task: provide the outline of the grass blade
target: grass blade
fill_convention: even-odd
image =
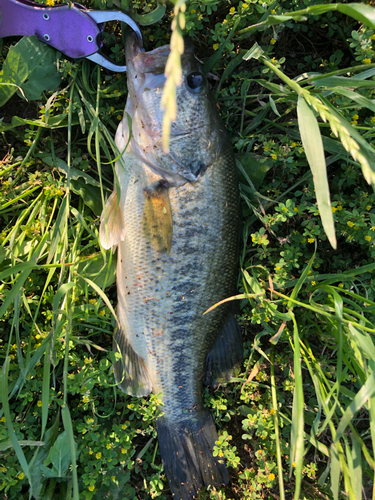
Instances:
[[[44,435],[48,418],[49,395],[50,385],[50,341],[48,341],[46,345],[44,360],[43,374],[42,393],[42,421],[41,436],[42,440]]]
[[[275,376],[274,365],[274,349],[271,354],[271,383],[272,403],[274,411],[275,435],[276,447],[277,463],[279,483],[279,490],[280,500],[285,500],[285,493],[283,477],[282,459],[281,452],[279,431],[278,408],[277,397]]]
[[[318,450],[327,457],[331,456],[330,455],[329,450],[326,445],[318,441],[314,438],[312,438],[309,434],[305,433],[304,434],[304,439],[309,442]],[[291,423],[291,420],[284,414],[280,412],[279,413],[279,414],[283,421],[287,424]]]
[[[339,3],[335,5],[337,5],[337,10],[342,13],[348,16],[352,17],[361,23],[362,23],[375,29],[375,10],[372,6],[364,4],[358,3],[351,3],[347,4]]]
[[[369,334],[365,334],[361,332],[357,329],[351,324],[349,324],[349,330],[352,337],[354,341],[356,346],[362,351],[362,355],[370,359],[375,363],[375,347]]]
[[[369,99],[362,95],[349,89],[337,88],[335,88],[334,91],[351,99],[355,102],[358,107],[363,107],[369,109],[374,112],[375,112],[375,103]]]
[[[351,436],[352,444],[352,448],[351,450],[348,444],[346,447],[346,454],[348,458],[348,464],[349,470],[350,480],[355,498],[358,500],[362,499],[362,468],[361,445],[353,434]]]
[[[323,144],[317,120],[313,112],[303,97],[299,95],[297,106],[298,123],[302,141],[305,150],[306,156],[313,174],[313,178],[316,194],[317,202],[323,226],[330,242],[335,250],[337,246],[330,197],[326,168]]]
[[[152,11],[142,15],[137,14],[132,12],[132,17],[139,25],[144,26],[148,26],[153,24],[161,20],[165,14],[166,9],[165,5],[158,3],[156,8]],[[116,3],[118,2],[113,2]]]
[[[68,214],[69,212],[68,197],[66,196],[62,201],[58,215],[56,220],[51,242],[48,256],[47,261],[47,265],[51,262],[56,251],[57,247],[61,240],[62,233],[67,225]]]
[[[336,443],[343,435],[347,426],[354,415],[375,393],[375,371],[372,371],[368,378],[366,382],[359,391],[350,405],[346,409],[341,419],[339,424],[334,442]]]
[[[331,471],[330,475],[331,483],[331,489],[333,496],[334,500],[338,500],[339,487],[340,481],[341,470],[339,456],[336,446],[332,443],[330,451],[331,461]]]
[[[253,298],[255,298],[258,296],[262,295],[261,293],[257,294],[250,294],[244,293],[246,294],[241,294],[224,299],[215,304],[205,311],[203,314],[207,314],[209,312],[213,310],[220,305],[230,301],[237,300]]]
[[[78,484],[77,465],[76,461],[77,457],[76,452],[76,445],[74,437],[73,427],[70,413],[69,409],[66,404],[61,411],[64,428],[67,433],[70,449],[72,463],[73,485],[73,500],[79,500],[79,489]]]
[[[316,242],[315,244],[315,249],[313,254],[307,265],[304,269],[299,279],[292,292],[291,297],[292,300],[296,299],[298,294],[312,267],[316,254]],[[292,303],[291,301],[287,304],[288,309],[292,308]]]
[[[26,459],[19,442],[13,429],[8,397],[8,374],[9,370],[10,358],[6,356],[1,375],[1,395],[2,405],[3,409],[10,440],[11,442],[22,469],[25,475],[28,479],[32,490],[32,484],[29,467]]]
[[[218,98],[220,94],[220,90],[223,83],[234,70],[241,64],[243,59],[243,54],[247,51],[243,50],[233,59],[232,59],[228,65],[225,69],[222,75],[218,86],[215,93],[215,99],[217,99]]]
[[[369,400],[368,404],[370,417],[370,430],[372,441],[372,451],[374,455],[375,447],[375,398],[373,397]],[[373,492],[373,498],[375,498],[375,483],[374,481]],[[375,476],[375,468],[373,467],[372,466],[374,474]],[[371,463],[367,460],[369,464]]]
[[[17,295],[21,290],[26,280],[30,274],[32,270],[32,266],[29,266],[27,270],[23,271],[19,276],[16,282],[7,296],[2,305],[0,308],[0,316],[1,318],[11,304],[15,299]]]
[[[238,19],[234,24],[229,34],[226,39],[221,45],[214,53],[206,62],[204,65],[204,72],[205,74],[209,73],[215,64],[222,56],[224,50],[231,39],[237,26],[238,26],[240,19]]]
[[[107,296],[93,281],[80,275],[80,277],[88,283],[99,295],[103,300],[113,315],[117,323],[117,316],[114,309]]]
[[[64,284],[59,288],[54,297],[53,302],[53,309],[55,317],[56,315],[56,311],[58,311],[58,306],[60,301],[66,294],[70,289],[76,286],[77,285],[73,282],[69,282]]]
[[[23,446],[32,446],[39,447],[44,446],[45,443],[42,441],[22,440],[17,442],[20,444],[18,445]],[[9,441],[2,441],[0,444],[0,451],[5,451],[6,449],[13,448],[13,444],[11,440],[7,440]]]
[[[292,316],[294,327],[294,334],[293,338],[294,346],[294,367],[295,385],[293,402],[292,417],[291,442],[291,467],[295,462],[295,488],[294,499],[299,500],[301,488],[304,448],[304,400],[302,376],[300,345],[297,322],[296,321],[294,315]]]
[[[367,183],[375,185],[375,165],[374,158],[375,150],[373,146],[351,125],[349,121],[344,118],[331,104],[328,99],[323,96],[319,96],[321,100],[326,107],[330,116],[325,115],[330,122],[331,127],[335,135],[339,134],[341,142],[346,150],[350,152],[354,160],[358,161],[361,165],[362,171]]]

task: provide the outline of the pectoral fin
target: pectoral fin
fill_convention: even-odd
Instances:
[[[111,248],[115,251],[115,247],[124,239],[124,229],[121,216],[121,212],[118,201],[117,192],[115,189],[107,201],[105,208],[102,213],[99,234],[100,243],[103,248],[107,250]]]
[[[156,251],[169,253],[172,239],[173,229],[173,222],[172,213],[168,191],[168,187],[164,181],[159,181],[144,189],[145,199],[143,217],[143,227],[146,235],[149,239],[153,247]]]

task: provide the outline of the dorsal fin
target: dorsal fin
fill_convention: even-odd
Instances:
[[[241,369],[243,356],[242,337],[241,329],[234,314],[232,312],[224,324],[221,332],[211,350],[207,355],[204,378],[204,384],[216,387],[220,384],[229,382],[232,376],[236,376]]]

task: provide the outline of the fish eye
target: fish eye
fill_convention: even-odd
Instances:
[[[205,81],[204,76],[199,72],[192,72],[187,76],[186,81],[189,90],[193,92],[194,93],[199,93],[203,91]]]

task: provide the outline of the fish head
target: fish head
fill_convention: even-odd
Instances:
[[[162,176],[171,184],[179,185],[198,180],[220,155],[223,147],[227,140],[225,128],[221,120],[206,78],[199,63],[195,57],[193,47],[189,41],[185,41],[185,49],[181,59],[182,76],[180,85],[176,86],[176,118],[171,125],[169,149],[164,149],[162,135],[164,110],[162,106],[162,99],[166,84],[165,69],[170,52],[170,46],[166,45],[147,52],[143,52],[138,39],[132,35],[127,41],[126,51],[128,88],[129,92],[127,104],[125,110],[132,118],[132,131],[131,146],[135,153],[156,173]],[[178,61],[172,61],[167,63],[178,66]],[[173,92],[166,98],[173,99]]]

